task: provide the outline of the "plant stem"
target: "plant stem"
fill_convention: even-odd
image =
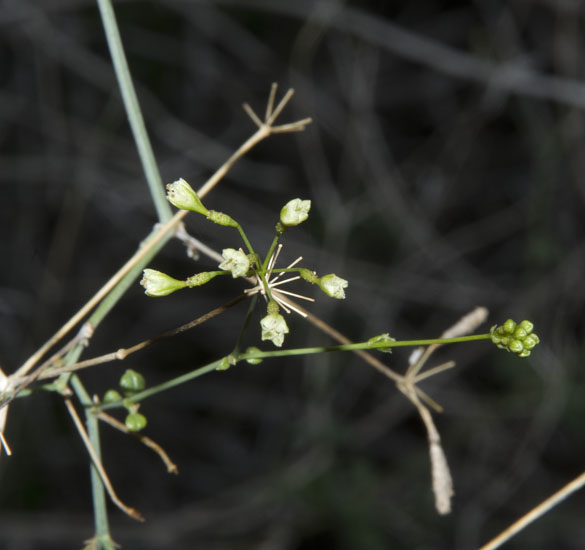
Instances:
[[[111,0],[97,0],[108,45],[125,108],[149,188],[157,213],[160,222],[167,222],[172,216],[171,209],[166,199],[162,182],[147,132],[130,73]]]
[[[394,347],[401,347],[424,346],[436,344],[440,345],[454,343],[484,340],[490,340],[491,334],[480,334],[455,338],[393,341],[392,342],[374,343],[365,342],[332,346],[327,346],[300,348],[284,350],[262,351],[251,354],[242,354],[236,359],[241,360],[256,358],[263,358],[305,355],[330,352],[363,350],[378,349],[386,349]]]
[[[101,479],[94,464],[90,460],[90,470],[94,516],[95,534],[95,539],[98,545],[97,550],[114,550],[115,546],[110,535],[105,490]],[[71,375],[70,378],[71,385],[75,392],[77,397],[86,410],[86,424],[89,437],[98,458],[101,459],[100,442],[100,437],[97,417],[90,408],[91,404],[91,398],[77,375]],[[81,354],[83,348],[79,346],[66,357],[66,363],[72,364],[76,362]]]
[[[393,347],[422,346],[436,344],[444,344],[486,340],[491,338],[491,334],[482,334],[454,338],[395,341],[388,343],[371,343],[365,342],[333,346],[299,348],[286,350],[260,351],[253,353],[244,353],[237,356],[237,361],[249,359],[293,356],[342,351],[352,351],[376,349],[385,349]],[[128,403],[137,403],[153,395],[180,385],[217,369],[222,364],[223,358],[192,371],[135,394],[118,402],[103,404],[91,407],[96,411],[123,407]]]
[[[97,411],[122,407],[126,403],[137,403],[153,395],[180,385],[198,377],[213,371],[222,364],[223,358],[206,365],[155,386],[149,388],[123,400],[123,401],[105,404],[100,405],[92,408]]]

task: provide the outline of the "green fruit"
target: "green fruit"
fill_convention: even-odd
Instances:
[[[145,428],[147,424],[147,420],[145,416],[139,413],[131,413],[127,415],[125,420],[125,424],[128,430],[133,432],[137,432]]]
[[[145,380],[143,376],[138,372],[131,369],[128,369],[122,376],[120,380],[120,387],[126,392],[131,393],[135,393],[144,390],[145,386]]]

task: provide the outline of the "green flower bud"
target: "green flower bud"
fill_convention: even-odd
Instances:
[[[250,269],[250,258],[245,254],[241,248],[237,250],[229,248],[222,251],[222,256],[225,260],[219,266],[220,269],[231,272],[233,278],[245,276]]]
[[[523,346],[522,341],[515,339],[511,339],[508,345],[508,349],[512,352],[517,354],[522,353],[523,349],[524,349]]]
[[[113,389],[108,389],[104,395],[103,400],[104,403],[110,403],[117,402],[122,400],[122,396],[121,395],[118,391]]]
[[[523,343],[523,347],[527,350],[531,350],[538,344],[540,340],[536,334],[530,334],[524,339]]]
[[[396,342],[394,338],[390,337],[388,333],[384,333],[373,337],[368,340],[368,344],[385,344],[389,347],[383,347],[375,348],[379,351],[387,353],[392,353],[391,344],[392,342]]]
[[[143,270],[143,277],[140,283],[145,289],[145,295],[152,297],[160,297],[165,296],[175,291],[186,287],[187,283],[184,281],[177,280],[162,272],[148,268]]]
[[[190,288],[198,286],[205,284],[215,277],[221,273],[217,271],[211,272],[202,272],[194,275],[186,279],[185,284]]]
[[[302,200],[297,198],[290,201],[283,207],[280,213],[280,223],[284,226],[289,227],[298,225],[306,220],[308,217],[311,206],[311,200]]]
[[[345,294],[344,290],[348,285],[348,281],[345,280],[333,274],[329,274],[320,278],[319,285],[322,291],[329,296],[333,298],[340,299],[345,299]]]
[[[180,209],[193,211],[203,215],[207,216],[209,212],[203,205],[197,194],[187,182],[182,178],[166,186],[167,192],[167,200]]]
[[[239,224],[236,221],[226,214],[212,210],[207,213],[207,219],[219,225],[230,227],[238,227]]]
[[[247,364],[248,363],[254,365],[261,363],[264,359],[257,357],[250,357],[246,359]],[[245,352],[246,355],[252,355],[261,352],[260,348],[254,347],[248,347]]]
[[[143,376],[138,372],[129,368],[122,376],[119,383],[120,387],[126,392],[131,393],[135,393],[144,390],[145,386],[145,380]]]
[[[289,329],[283,316],[277,313],[275,313],[266,315],[261,321],[261,327],[262,331],[261,336],[261,340],[271,340],[276,347],[281,347],[283,343],[285,334],[289,333]]]
[[[539,339],[537,335],[533,333],[534,324],[525,320],[517,325],[513,320],[509,319],[501,326],[494,325],[490,330],[491,340],[498,348],[507,350],[517,354],[520,357],[528,357],[535,346],[539,343]]]
[[[147,424],[147,420],[145,416],[137,412],[133,412],[128,414],[125,420],[125,425],[128,430],[133,432],[137,432],[145,428]]]

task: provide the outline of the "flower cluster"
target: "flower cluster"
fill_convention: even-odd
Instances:
[[[528,357],[533,349],[539,342],[539,338],[533,331],[534,325],[529,321],[525,320],[517,324],[511,319],[508,319],[503,325],[499,326],[495,325],[491,328],[490,333],[492,342],[500,349],[505,349],[514,353],[521,357]]]
[[[234,278],[256,276],[258,285],[246,291],[249,296],[260,292],[268,302],[267,315],[261,319],[261,339],[271,341],[276,347],[281,347],[289,328],[284,318],[278,310],[281,306],[287,314],[292,310],[304,316],[302,310],[290,302],[287,296],[315,301],[310,298],[281,289],[281,285],[300,278],[319,286],[322,291],[330,297],[344,300],[348,282],[334,274],[329,274],[319,278],[316,273],[305,268],[293,268],[302,258],[298,259],[285,269],[274,269],[279,250],[274,251],[274,247],[280,237],[290,228],[298,225],[308,219],[312,201],[297,198],[289,201],[281,210],[276,229],[276,235],[267,260],[262,264],[238,222],[226,214],[207,209],[194,189],[182,178],[167,186],[167,199],[179,209],[193,211],[204,216],[210,221],[223,226],[237,228],[249,252],[242,249],[228,248],[223,249],[222,254],[223,261],[219,265],[219,271],[202,272],[183,280],[176,279],[162,272],[152,269],[144,269],[141,283],[147,295],[153,297],[162,297],[184,288],[203,285],[218,275],[229,274]],[[283,274],[297,271],[297,275],[288,279],[279,280]],[[274,271],[276,276],[270,279]]]

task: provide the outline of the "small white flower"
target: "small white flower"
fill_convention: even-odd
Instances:
[[[203,205],[197,194],[189,184],[182,178],[166,186],[167,192],[167,199],[175,206],[180,209],[193,211],[201,214],[207,216],[209,212]]]
[[[298,225],[306,220],[308,217],[311,206],[311,200],[302,200],[297,198],[290,201],[282,208],[280,215],[280,221],[282,225],[289,227]]]
[[[333,298],[340,299],[345,299],[345,294],[344,290],[348,285],[348,281],[345,280],[333,274],[329,274],[322,277],[319,282],[319,286],[324,293]]]
[[[227,271],[231,271],[233,278],[241,277],[246,275],[250,268],[250,261],[248,257],[240,247],[239,251],[232,248],[222,250],[222,256],[225,260],[219,266],[220,269]]]
[[[262,340],[271,340],[276,347],[281,347],[283,343],[285,334],[289,334],[289,329],[283,316],[277,313],[275,313],[266,315],[261,321],[262,334],[261,336]]]
[[[149,296],[154,297],[162,297],[187,286],[186,282],[184,281],[177,280],[162,272],[148,268],[143,270],[143,277],[140,283],[145,289],[145,293]]]

